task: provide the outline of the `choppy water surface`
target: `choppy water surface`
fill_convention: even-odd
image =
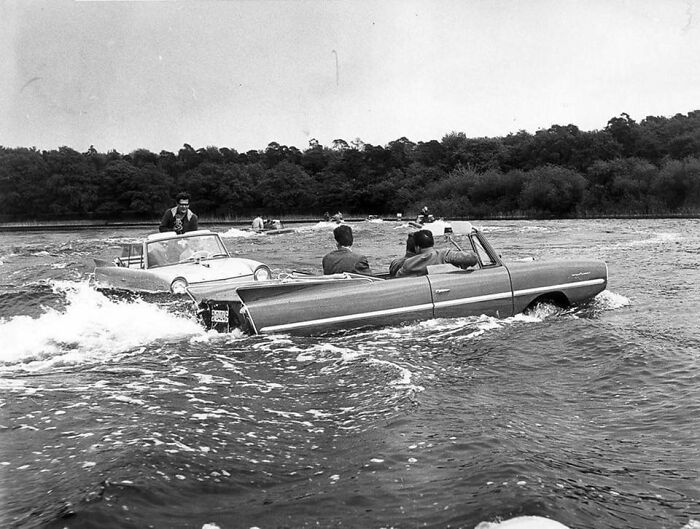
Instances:
[[[3,527],[104,528],[461,527],[527,514],[550,517],[573,528],[700,528],[700,325],[700,221],[688,220],[600,221],[488,222],[480,226],[505,259],[591,256],[609,262],[610,284],[588,307],[566,312],[547,310],[502,321],[484,317],[436,321],[317,337],[217,335],[205,333],[192,317],[187,299],[165,295],[132,295],[97,292],[89,283],[93,257],[113,256],[119,243],[144,237],[144,229],[0,234],[0,486],[0,523]],[[294,269],[320,272],[321,256],[333,247],[331,228],[308,226],[296,233],[255,237],[222,225],[218,230],[231,251],[269,263],[277,271]],[[368,255],[373,268],[384,272],[391,259],[403,252],[406,230],[389,222],[354,224],[356,249]]]

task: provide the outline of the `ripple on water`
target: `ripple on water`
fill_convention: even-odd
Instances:
[[[492,235],[506,256],[570,256],[571,250],[605,258],[610,267],[610,287],[591,303],[568,312],[543,308],[511,319],[470,318],[441,320],[315,337],[218,335],[202,331],[173,297],[125,296],[82,289],[82,285],[51,284],[80,268],[71,264],[89,253],[87,245],[30,241],[30,252],[3,257],[5,277],[0,299],[11,312],[13,304],[27,304],[25,314],[10,313],[0,323],[1,341],[17,354],[2,359],[3,473],[14,484],[8,506],[26,525],[63,527],[70,512],[69,523],[110,527],[172,526],[176,517],[183,526],[267,527],[312,525],[385,527],[411,525],[473,527],[482,521],[535,513],[555,518],[572,527],[653,527],[681,527],[697,514],[698,486],[692,462],[700,460],[696,440],[699,394],[697,354],[695,237],[690,229],[625,222],[541,222],[512,222]],[[321,255],[333,245],[331,229],[292,234],[276,243],[273,237],[236,237],[235,251],[285,267],[319,268]],[[405,233],[374,226],[357,232],[356,244],[381,266],[404,250]],[[107,232],[98,252],[111,256],[120,234]],[[22,340],[34,341],[36,351],[21,351]],[[679,240],[656,235],[681,233]]]

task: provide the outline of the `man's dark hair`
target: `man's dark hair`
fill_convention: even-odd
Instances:
[[[190,194],[186,192],[179,192],[176,197],[176,201],[178,202],[181,200],[190,200]]]
[[[414,256],[415,248],[415,243],[413,235],[413,233],[409,233],[406,240],[406,248],[407,256],[409,253]]]
[[[352,246],[353,242],[353,236],[351,227],[343,224],[344,225],[340,225],[334,229],[334,237],[338,244],[342,246],[348,247]]]
[[[430,230],[418,230],[413,235],[413,239],[416,246],[423,249],[433,247],[434,243],[433,235]]]

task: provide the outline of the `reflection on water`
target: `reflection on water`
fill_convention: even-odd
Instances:
[[[7,527],[431,527],[473,527],[482,521],[524,515],[547,516],[574,528],[689,527],[700,521],[697,437],[700,396],[697,364],[698,334],[698,225],[673,221],[485,222],[484,230],[505,259],[587,256],[605,258],[610,268],[609,288],[587,306],[565,311],[546,306],[504,321],[486,317],[436,320],[401,326],[341,332],[319,337],[221,335],[205,332],[194,320],[186,299],[167,295],[141,295],[95,291],[90,285],[91,257],[109,256],[120,243],[143,237],[138,230],[88,232],[84,238],[55,233],[11,236],[10,251],[0,256],[0,385],[2,389],[1,482],[5,497],[0,520]],[[262,260],[277,268],[319,271],[321,256],[333,246],[331,229],[310,228],[276,236],[241,236],[222,228],[229,251]],[[390,223],[354,225],[356,246],[380,268],[402,252],[406,235]]]

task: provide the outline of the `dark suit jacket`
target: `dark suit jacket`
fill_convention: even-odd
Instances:
[[[191,231],[196,231],[198,228],[198,219],[197,215],[188,210],[186,214],[182,219],[182,231],[175,230],[175,221],[177,213],[177,205],[176,207],[166,210],[160,224],[159,228],[159,232],[174,231],[179,234]]]
[[[327,275],[338,273],[347,272],[367,274],[371,274],[370,267],[366,256],[354,253],[348,248],[343,247],[331,252],[324,256],[322,262],[324,274]]]
[[[439,249],[431,248],[421,253],[406,259],[396,274],[397,277],[416,275],[427,275],[427,266],[432,265],[449,263],[464,269],[469,266],[475,266],[478,262],[477,256],[472,252],[467,252],[448,249]]]

